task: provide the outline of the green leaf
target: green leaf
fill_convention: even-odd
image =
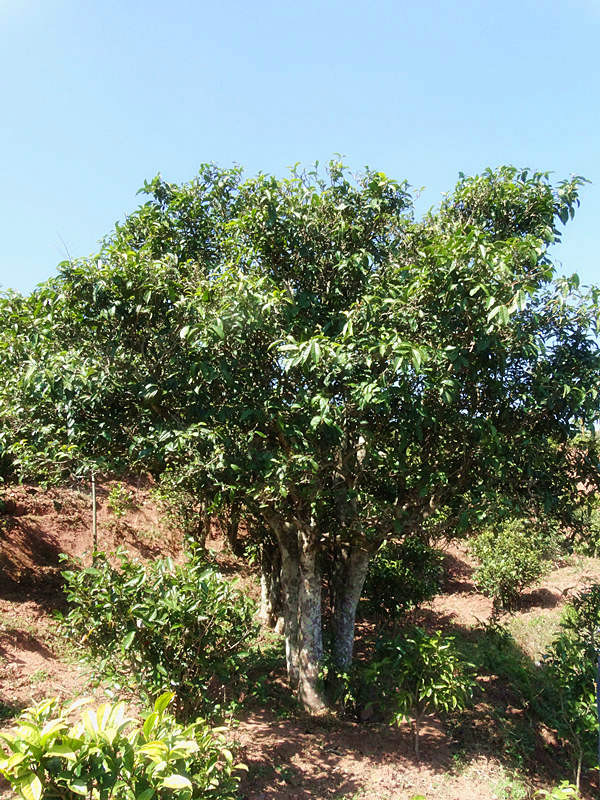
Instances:
[[[147,718],[142,726],[142,730],[146,739],[149,739],[151,733],[154,729],[160,714],[156,711],[153,711]]]
[[[28,772],[20,778],[16,785],[19,792],[26,800],[40,800],[43,788],[40,780],[34,772]]]
[[[162,785],[167,788],[176,789],[192,789],[193,787],[191,781],[186,777],[182,775],[176,774],[168,776],[162,781]]]
[[[47,755],[51,757],[55,756],[64,758],[68,760],[73,761],[77,760],[77,755],[70,745],[66,744],[55,744],[47,751]]]
[[[156,699],[154,705],[154,709],[157,713],[161,713],[165,710],[175,697],[175,692],[164,692]]]
[[[5,771],[10,770],[16,766],[29,757],[27,753],[16,753],[6,759],[0,761],[0,771]]]
[[[87,796],[88,792],[88,786],[86,781],[79,779],[66,782],[71,791],[78,795]]]
[[[154,740],[143,745],[139,748],[139,752],[147,755],[155,762],[162,760],[168,751],[168,746],[162,740]]]

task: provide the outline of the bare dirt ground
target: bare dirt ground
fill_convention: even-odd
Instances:
[[[502,706],[501,724],[522,713],[488,675],[480,680],[484,694],[470,719],[472,741],[485,736],[488,743],[476,748],[465,748],[450,729],[432,716],[422,730],[421,762],[415,760],[409,726],[394,728],[376,723],[357,723],[336,719],[311,720],[300,714],[272,707],[243,712],[230,733],[239,746],[238,756],[249,768],[240,797],[247,800],[407,800],[421,796],[429,800],[516,800],[532,797],[534,790],[568,776],[568,764],[561,763],[551,730],[536,745],[534,760],[540,769],[515,769],[499,737],[496,749],[489,735],[489,715]],[[17,710],[50,695],[67,697],[102,692],[90,686],[90,677],[57,634],[52,612],[63,607],[59,553],[86,558],[92,547],[90,487],[79,490],[20,486],[3,489],[4,508],[0,516],[0,726],[8,725]],[[506,621],[517,643],[531,660],[537,658],[558,623],[562,606],[573,592],[600,578],[600,559],[573,558],[548,576],[523,598],[522,609]],[[119,520],[107,505],[110,484],[98,486],[98,532],[100,549],[109,550],[121,545],[140,558],[181,557],[181,541],[162,519],[147,483],[129,484],[135,503]],[[463,548],[448,547],[446,591],[419,611],[415,621],[430,627],[468,631],[490,620],[491,602],[476,591],[472,579],[473,563]],[[224,573],[232,573],[237,563],[225,553],[216,532],[207,545],[219,553]],[[241,578],[250,593],[257,592],[247,568]],[[0,783],[0,798],[12,797],[6,784]]]

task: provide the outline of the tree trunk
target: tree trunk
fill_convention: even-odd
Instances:
[[[314,536],[300,531],[300,545],[299,550],[300,564],[299,619],[300,646],[299,653],[299,697],[305,709],[312,713],[318,714],[325,710],[326,705],[323,697],[321,671],[323,656],[322,625],[322,580],[318,557],[317,543]]]
[[[413,720],[412,724],[414,741],[414,750],[417,762],[420,762],[420,718],[417,714]]]
[[[322,629],[321,575],[318,559],[318,539],[309,524],[300,530],[299,524],[283,521],[279,515],[270,511],[264,511],[264,516],[277,540],[281,562],[280,571],[288,679],[292,688],[297,690],[305,709],[311,713],[321,713],[326,707],[322,696],[320,674],[323,656]]]
[[[284,630],[284,613],[281,580],[281,554],[278,544],[268,536],[261,544],[261,595],[260,618],[268,627],[282,634]]]
[[[232,553],[237,557],[242,557],[244,554],[244,547],[242,542],[238,538],[240,518],[240,507],[239,503],[232,503],[230,510],[229,517],[225,525],[225,532],[228,543]]]
[[[286,661],[288,677],[291,687],[296,690],[299,685],[299,673],[300,669],[299,656],[299,587],[300,581],[298,543],[297,538],[284,530],[278,525],[275,530],[279,546],[281,562],[281,582],[283,605],[284,629],[286,652]]]
[[[331,624],[333,656],[335,665],[340,672],[346,672],[351,667],[355,632],[355,623],[356,611],[366,576],[370,555],[368,550],[355,546],[347,548],[343,548],[341,552],[335,554],[335,561],[333,565],[333,603]]]

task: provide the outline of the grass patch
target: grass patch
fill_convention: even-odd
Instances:
[[[491,788],[494,795],[499,800],[524,800],[530,796],[530,791],[524,782],[514,775],[507,773],[491,784]]]
[[[50,676],[47,670],[41,668],[33,672],[29,677],[29,682],[33,685],[35,685],[46,682]]]
[[[506,626],[516,643],[530,659],[538,663],[559,631],[560,613],[557,609],[552,611],[544,614],[525,614],[512,616],[507,622]]]

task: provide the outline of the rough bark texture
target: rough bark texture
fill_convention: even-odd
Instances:
[[[210,518],[202,511],[200,516],[198,518],[193,535],[194,540],[197,542],[202,550],[206,550],[206,540],[208,536],[210,528]]]
[[[299,619],[300,646],[299,695],[305,708],[312,713],[322,712],[326,707],[323,697],[320,675],[323,657],[322,624],[322,584],[321,571],[319,566],[317,545],[314,537],[303,532],[300,535],[300,546],[299,550],[300,562]]]
[[[356,546],[351,548],[343,549],[341,553],[337,554],[333,569],[333,603],[331,624],[333,655],[334,661],[339,670],[345,672],[351,666],[354,640],[356,611],[366,576],[370,553],[365,549]]]
[[[280,576],[288,677],[292,688],[297,689],[304,707],[311,713],[318,713],[326,708],[321,691],[320,673],[323,655],[321,591],[321,575],[318,558],[318,537],[309,525],[303,526],[297,520],[293,523],[284,520],[275,513],[264,511],[264,517],[277,541],[280,558]],[[266,585],[272,579],[265,576]]]
[[[279,524],[275,524],[273,527],[279,546],[281,561],[281,580],[283,607],[284,629],[288,678],[293,689],[297,689],[299,685],[300,662],[299,657],[299,585],[300,581],[298,543],[293,531],[286,530]]]

